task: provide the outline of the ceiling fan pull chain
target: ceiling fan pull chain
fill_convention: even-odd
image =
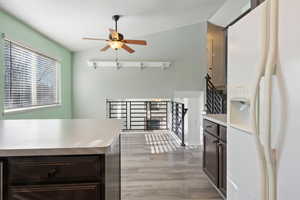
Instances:
[[[116,52],[115,55],[116,57],[115,62],[118,63],[119,62],[118,53],[118,49],[116,49],[115,52]]]

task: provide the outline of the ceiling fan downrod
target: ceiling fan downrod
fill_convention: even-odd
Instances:
[[[120,20],[120,15],[115,15],[112,17],[115,22],[115,31],[118,32],[118,23],[117,25],[119,18]]]

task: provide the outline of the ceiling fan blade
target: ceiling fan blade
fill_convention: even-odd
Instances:
[[[123,42],[128,44],[143,45],[147,45],[147,42],[144,40],[123,40]]]
[[[105,51],[111,47],[108,45],[106,46],[99,51]]]
[[[107,39],[95,38],[85,37],[81,39],[86,40],[94,40],[105,41],[109,41]]]
[[[136,51],[134,50],[125,44],[123,44],[122,48],[126,50],[126,51],[130,53],[134,53]]]

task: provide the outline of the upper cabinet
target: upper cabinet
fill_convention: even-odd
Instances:
[[[266,0],[251,0],[251,9],[253,9],[257,7],[259,5],[265,1]]]

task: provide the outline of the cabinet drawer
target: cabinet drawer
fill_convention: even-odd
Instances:
[[[220,139],[226,142],[227,140],[227,128],[223,126],[220,126],[219,131]]]
[[[217,137],[219,136],[218,133],[218,125],[210,121],[206,120],[204,120],[204,130],[209,133]]]
[[[9,184],[20,184],[43,183],[53,183],[81,181],[90,182],[95,181],[99,181],[104,174],[104,161],[102,157],[96,156],[77,156],[75,157],[44,157],[22,158],[13,158],[8,160],[9,175],[8,176]]]
[[[82,199],[91,200],[99,200],[104,199],[100,196],[101,194],[100,187],[98,183],[89,183],[85,184],[66,184],[50,185],[18,186],[9,188],[8,196],[8,200],[84,200]]]

